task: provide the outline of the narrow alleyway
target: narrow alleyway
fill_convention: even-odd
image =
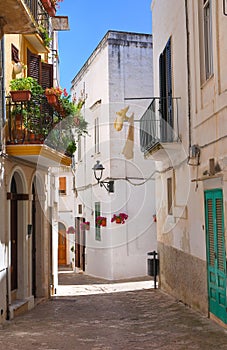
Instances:
[[[103,280],[91,278],[80,274],[65,272],[59,274],[60,287],[58,293],[63,296],[57,296],[46,302],[42,303],[25,315],[19,316],[15,320],[5,323],[0,330],[0,349],[15,350],[61,350],[65,349],[88,350],[130,349],[175,350],[185,350],[196,349],[200,350],[227,349],[227,331],[223,329],[208,319],[193,311],[157,289],[145,289],[153,283],[148,277],[146,281],[136,281],[136,290],[131,292],[133,280],[125,284],[109,283],[105,284]],[[68,291],[74,289],[74,294],[67,295]],[[112,288],[111,294],[108,288]],[[94,287],[94,294],[91,293]],[[122,292],[117,292],[119,288]]]

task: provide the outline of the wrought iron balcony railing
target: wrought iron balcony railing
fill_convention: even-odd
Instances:
[[[7,145],[18,145],[39,144],[43,144],[66,156],[71,157],[75,150],[75,144],[74,135],[72,131],[73,125],[72,121],[76,122],[73,115],[66,117],[65,110],[61,108],[53,107],[48,103],[45,95],[40,96],[36,99],[32,96],[31,100],[27,102],[12,102],[11,97],[7,97],[6,109],[7,123],[8,128],[6,130],[6,141]]]
[[[48,104],[44,95],[42,100],[38,102],[34,101],[22,102],[12,102],[10,97],[7,97],[7,102],[6,106],[7,116],[8,129],[7,136],[7,144],[18,144],[39,143],[43,143],[46,137],[53,127],[53,109]]]
[[[154,98],[146,111],[143,115],[140,120],[140,141],[141,151],[145,153],[148,152],[158,144],[165,143],[171,143],[180,141],[179,132],[178,117],[179,109],[179,102],[180,98]]]
[[[34,19],[37,23],[38,26],[42,26],[43,27],[49,32],[50,21],[49,20],[49,16],[44,7],[41,1],[42,0],[35,0],[37,1],[31,0],[24,0],[25,3],[28,8]]]

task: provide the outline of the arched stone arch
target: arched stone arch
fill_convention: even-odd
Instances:
[[[28,254],[29,244],[26,239],[27,235],[28,209],[28,197],[27,189],[28,189],[26,177],[24,173],[20,167],[15,167],[11,174],[8,186],[9,212],[9,248],[10,252],[9,256],[10,270],[10,283],[11,297],[18,299],[25,299],[28,295]]]

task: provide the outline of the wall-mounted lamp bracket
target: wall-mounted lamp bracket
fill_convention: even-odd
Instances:
[[[103,174],[103,170],[105,169],[98,159],[97,161],[93,168],[91,169],[95,172],[94,173],[95,178],[100,186],[100,187],[104,187],[109,193],[113,193],[114,191],[114,182],[113,180],[107,181],[101,181],[101,179]]]

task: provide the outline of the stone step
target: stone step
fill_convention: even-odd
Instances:
[[[29,309],[29,301],[27,300],[18,299],[13,301],[9,308],[10,310],[10,319],[14,319],[13,318],[22,314],[28,311]]]

